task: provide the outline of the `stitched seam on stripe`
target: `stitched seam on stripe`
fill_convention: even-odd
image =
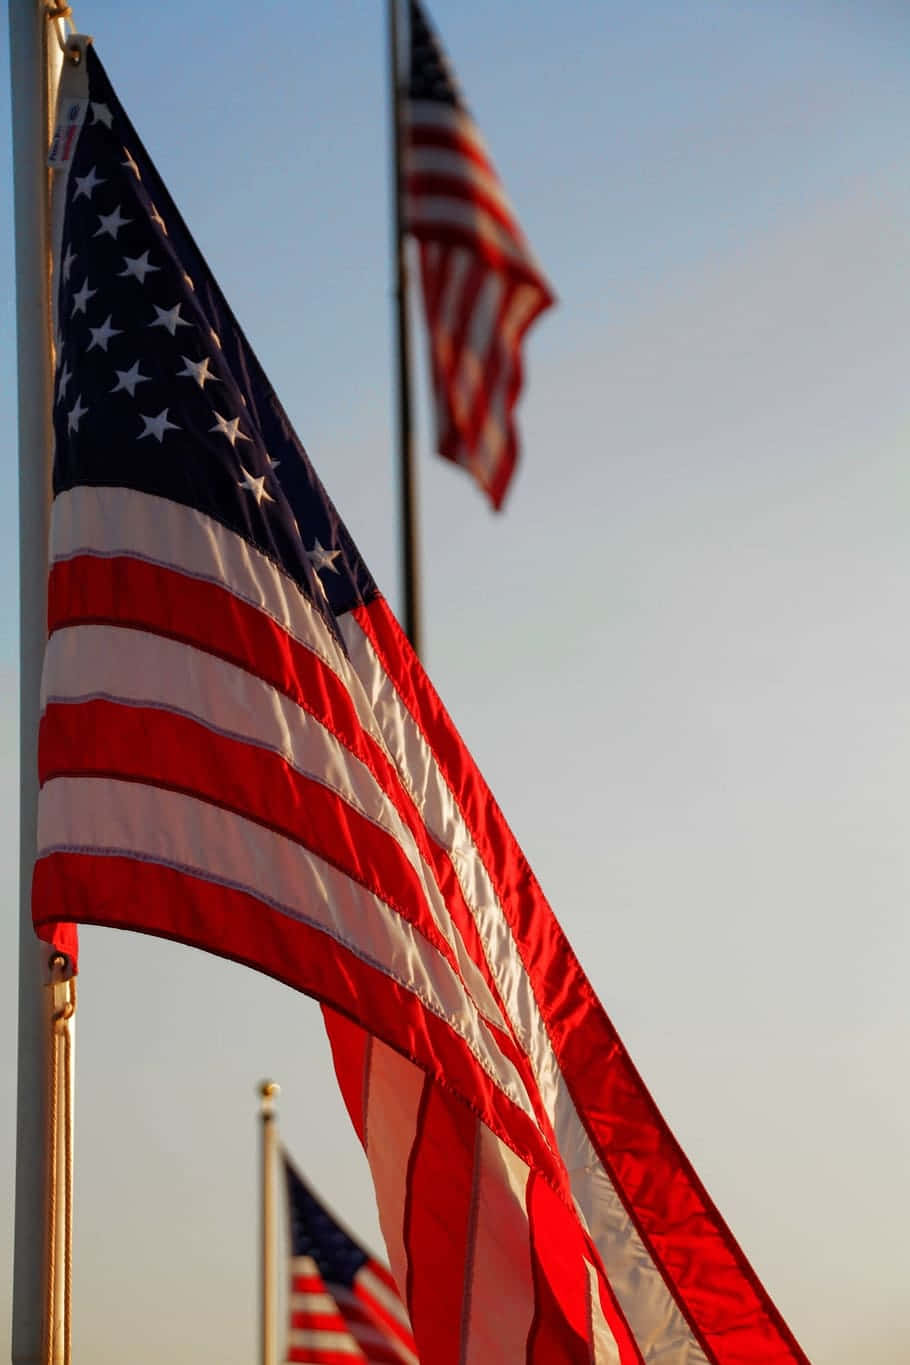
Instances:
[[[448,1081],[442,1072],[432,1073],[425,1061],[399,1042],[377,1032],[375,1036],[397,1054],[410,1062],[444,1092],[460,1102],[523,1161],[531,1170],[534,1157],[530,1150],[517,1145],[514,1136],[509,1135],[496,1116],[482,1114],[477,1104]],[[260,971],[305,995],[359,1027],[366,1029],[364,1020],[336,999],[327,996],[315,985],[302,990],[293,975],[285,975],[273,967],[263,968],[260,960],[218,949],[219,956]],[[96,918],[89,913],[80,913],[78,921],[56,908],[33,917],[36,925],[76,923],[110,928],[110,921]],[[146,933],[194,947],[200,946],[193,938],[155,926],[132,923],[128,926],[137,933]],[[93,856],[81,846],[76,852]],[[555,1192],[556,1187],[548,1180],[546,1181]],[[115,850],[115,856],[126,856]],[[40,854],[36,866],[44,855]]]
[[[473,1285],[473,1273],[476,1251],[479,1205],[479,1191],[481,1160],[480,1146],[481,1140],[481,1126],[475,1124],[471,1196],[468,1213],[468,1239],[463,1280],[459,1365],[464,1365],[466,1357]]]
[[[336,663],[310,639],[297,632],[289,622],[281,620],[272,608],[232,585],[222,576],[192,571],[181,565],[132,550],[101,551],[87,547],[81,547],[65,554],[55,555],[50,567],[82,558],[110,561],[120,559],[134,560],[196,582],[206,583],[217,588],[265,616],[294,641],[317,657],[346,686],[348,681],[339,672]],[[278,565],[256,547],[245,541],[239,533],[219,522],[219,526],[237,537],[246,546],[262,556],[287,585],[291,587],[307,608],[311,608],[311,602],[292,578],[283,573]],[[52,628],[51,634],[70,625],[68,621]],[[314,615],[319,616],[318,610],[312,607]],[[331,634],[331,628],[326,622],[326,627]]]
[[[211,885],[221,886],[250,896],[290,919],[304,924],[344,947],[356,958],[398,984],[410,995],[417,999],[436,1017],[449,1026],[500,1093],[533,1123],[533,1117],[509,1091],[484,1058],[477,1054],[470,1040],[434,999],[386,965],[363,951],[345,937],[322,923],[258,890],[233,879],[220,877],[174,860],[156,857],[133,851],[125,852],[122,848],[83,844],[58,843],[43,846],[38,853],[39,860],[57,853],[104,857],[116,857],[165,868],[194,877]],[[323,859],[306,849],[306,855],[333,866],[329,859]],[[424,1065],[415,1058],[411,1058],[426,1077]],[[460,1091],[451,1091],[462,1099]],[[356,1019],[362,1028],[362,1020]]]
[[[473,988],[468,986],[456,948],[444,926],[437,921],[437,907],[430,889],[435,889],[441,909],[447,913],[448,908],[431,864],[420,848],[412,829],[381,782],[371,764],[348,749],[335,730],[272,684],[243,668],[238,668],[245,676],[293,706],[305,723],[312,723],[326,736],[341,746],[374,785],[376,797],[392,816],[384,821],[371,813],[353,787],[343,791],[320,774],[302,766],[287,747],[215,723],[199,713],[169,702],[114,694],[100,689],[81,693],[52,694],[47,697],[41,715],[45,718],[48,705],[69,706],[99,701],[136,710],[145,709],[168,715],[179,716],[211,733],[280,759],[293,771],[341,800],[381,834],[398,844],[413,874],[420,898],[444,947],[443,956],[451,957],[450,964],[473,997]],[[506,1020],[500,1005],[498,1017],[492,1016],[479,1002],[475,1001],[479,1013],[494,1028],[502,1028]],[[475,972],[477,967],[462,939],[455,922],[449,914],[448,921],[452,934],[457,935]],[[383,899],[377,886],[368,887]],[[203,649],[200,654],[207,658],[214,657]],[[498,1003],[491,991],[494,1006]],[[44,780],[56,774],[51,771]],[[489,992],[489,983],[482,983]]]
[[[384,653],[376,639],[364,629],[363,622],[353,616],[367,647],[372,652],[377,664],[395,695],[405,715],[409,717],[433,761],[433,766],[456,809],[478,862],[483,867],[485,876],[494,892],[493,880],[477,847],[469,824],[445,772],[436,758],[433,747],[420,721],[411,713],[382,657]],[[490,955],[481,926],[476,917],[483,907],[474,905],[465,876],[460,867],[464,855],[449,848],[445,840],[424,821],[425,826],[439,848],[445,851],[462,892],[463,898],[477,929],[480,947],[492,981],[496,988],[498,1001],[521,1049],[528,1056],[529,1039],[523,1037],[524,1031],[508,1009]],[[403,784],[419,812],[421,808],[417,791],[411,787],[409,771],[401,775]],[[527,978],[527,970],[504,911],[500,905],[500,913]],[[401,770],[393,755],[389,755],[397,773]],[[536,1003],[536,995],[528,977],[529,986]],[[552,1041],[546,1033],[552,1050]]]
[[[534,1352],[534,1341],[539,1334],[541,1323],[541,1296],[539,1290],[542,1269],[538,1257],[530,1206],[534,1185],[540,1177],[534,1168],[530,1168],[528,1179],[526,1183],[524,1205],[529,1231],[529,1244],[531,1264],[532,1282],[534,1290],[534,1307],[528,1332],[525,1357],[527,1365],[531,1365]]]
[[[413,1208],[414,1169],[422,1140],[432,1088],[432,1080],[428,1073],[424,1071],[424,1078],[416,1117],[414,1134],[409,1155],[405,1178],[405,1203],[403,1221],[403,1238],[407,1263],[407,1270],[405,1299],[412,1327],[414,1322],[414,1259],[411,1243]]]
[[[481,1025],[506,1063],[521,1077],[516,1065],[501,1049],[492,1032],[498,1025],[486,1017],[465,980],[455,951],[438,925],[421,885],[422,877],[406,857],[406,862],[417,883],[417,892],[438,938],[438,942],[400,905],[391,900],[378,879],[372,882],[363,874],[357,874],[338,860],[311,845],[302,835],[236,805],[201,794],[196,788],[145,776],[128,775],[119,770],[57,768],[45,769],[40,786],[42,791],[47,783],[58,779],[118,781],[171,792],[233,815],[282,838],[333,868],[355,885],[360,886],[407,924],[445,962],[459,982]],[[315,782],[353,810],[401,849],[401,844],[393,833],[361,811],[358,805],[316,777]],[[497,1086],[515,1102],[514,1097],[497,1081]],[[303,769],[294,769],[307,777]],[[261,745],[266,753],[273,751]],[[257,747],[254,742],[250,740],[250,747]]]
[[[369,1110],[371,1085],[370,1081],[374,1035],[364,1028],[366,1040],[363,1062],[363,1073],[361,1083],[361,1124],[364,1137],[363,1144],[366,1149],[366,1139],[369,1132]]]
[[[54,694],[47,696],[44,709],[53,704],[63,706],[84,704],[93,701],[101,701],[131,709],[156,711],[168,715],[178,716],[198,725],[206,731],[257,750],[271,754],[280,759],[296,773],[335,795],[375,828],[400,843],[398,835],[368,812],[356,794],[352,792],[343,793],[318,772],[311,771],[301,766],[286,749],[245,733],[220,726],[189,709],[151,699],[127,697],[99,690],[77,694]],[[298,707],[300,711],[339,743],[344,744],[336,733],[303,707]],[[279,827],[237,811],[253,821],[284,834]],[[360,762],[375,782],[375,775],[362,760],[355,755],[351,755],[356,762]],[[377,783],[377,789],[381,797],[391,805],[391,799]],[[278,688],[273,688],[277,695],[296,703]],[[106,775],[122,780],[132,780],[119,774],[110,773]],[[62,775],[76,775],[51,772],[44,781]],[[169,788],[175,790],[187,790],[198,796],[194,789]],[[272,688],[273,684],[264,682],[263,686]],[[138,779],[144,783],[149,780],[144,778]],[[256,676],[243,669],[249,676]],[[229,806],[223,806],[227,809],[236,809]],[[407,828],[402,820],[402,828]]]

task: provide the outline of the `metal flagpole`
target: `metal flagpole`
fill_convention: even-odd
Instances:
[[[410,381],[411,367],[408,317],[407,268],[403,205],[403,135],[404,121],[398,19],[398,0],[388,0],[389,70],[393,155],[394,294],[396,303],[398,426],[401,534],[401,565],[404,606],[404,629],[416,653],[422,652],[416,493],[416,471],[414,459]]]
[[[20,915],[17,1134],[12,1362],[16,1365],[66,1365],[70,1356],[70,1260],[72,1169],[72,1016],[74,996],[67,959],[38,942],[32,929],[29,896],[37,839],[37,739],[41,664],[45,642],[48,519],[50,495],[52,365],[48,151],[50,116],[60,69],[60,55],[49,20],[60,22],[68,11],[62,6],[51,12],[43,0],[10,0],[9,13],[15,200],[18,366],[20,529],[20,738]]]
[[[276,1229],[275,1218],[275,1154],[277,1137],[274,1104],[280,1088],[274,1081],[266,1080],[259,1085],[261,1130],[260,1147],[261,1236],[260,1279],[260,1365],[277,1365],[275,1352],[277,1285],[274,1262]]]

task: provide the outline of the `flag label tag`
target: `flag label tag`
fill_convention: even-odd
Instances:
[[[79,132],[84,122],[89,102],[88,99],[74,97],[62,102],[58,108],[58,119],[48,154],[48,166],[58,168],[67,166],[73,155]]]

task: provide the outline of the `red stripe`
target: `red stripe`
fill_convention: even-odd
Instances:
[[[594,993],[493,798],[427,678],[410,667],[410,648],[385,603],[380,600],[355,612],[382,665],[435,754],[489,872],[535,990],[566,1084],[611,1180],[709,1360],[721,1365],[808,1365],[807,1359],[764,1289],[670,1131]]]
[[[349,1350],[336,1350],[326,1347],[309,1346],[289,1346],[286,1358],[287,1362],[301,1362],[305,1365],[358,1365],[366,1360],[362,1353],[353,1353]]]
[[[404,1233],[409,1266],[408,1309],[421,1359],[439,1365],[458,1365],[462,1359],[463,1311],[470,1250],[476,1120],[465,1105],[430,1086],[424,1091],[424,1101],[408,1174],[408,1200]]]
[[[316,1273],[305,1275],[292,1271],[291,1280],[292,1293],[318,1293],[325,1292],[325,1283],[320,1274]]]
[[[340,1310],[336,1308],[333,1312],[323,1313],[306,1310],[291,1309],[289,1316],[291,1328],[318,1331],[334,1331],[348,1333],[350,1328]],[[317,1292],[328,1293],[327,1289],[323,1289]]]
[[[439,1086],[469,1100],[482,1120],[527,1163],[544,1171],[556,1188],[565,1188],[565,1174],[545,1146],[534,1123],[501,1092],[480,1066],[460,1036],[407,989],[333,939],[328,950],[324,932],[277,909],[251,894],[158,864],[119,855],[56,852],[40,857],[34,868],[32,904],[37,925],[57,919],[131,929],[187,943],[263,971],[350,1016],[430,1075]]]
[[[364,1090],[371,1036],[362,1026],[327,1005],[323,1005],[323,1016],[332,1054],[334,1068],[344,1102],[353,1126],[362,1146],[366,1148],[366,1134],[365,1119],[366,1111]]]
[[[412,104],[409,111],[410,117],[406,133],[407,146],[417,148],[437,148],[454,152],[467,162],[478,167],[493,179],[498,181],[499,177],[487,154],[477,143],[461,133],[456,122],[445,125],[422,123],[415,119]]]
[[[357,1365],[365,1359],[362,1354],[356,1355],[349,1351],[335,1351],[311,1346],[301,1347],[290,1346],[286,1358],[288,1362],[300,1362],[304,1365]]]

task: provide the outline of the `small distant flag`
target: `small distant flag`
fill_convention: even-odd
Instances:
[[[288,1201],[290,1275],[287,1362],[306,1362],[310,1365],[358,1365],[417,1365],[418,1357],[406,1310],[388,1270],[368,1253],[326,1210],[285,1154],[283,1161]]]
[[[424,303],[429,336],[438,453],[468,469],[497,508],[501,505],[517,461],[517,438],[512,415],[522,384],[521,344],[534,319],[555,300],[514,217],[479,132],[465,104],[440,45],[417,1],[409,0],[410,55],[404,115],[404,229],[418,240]]]

